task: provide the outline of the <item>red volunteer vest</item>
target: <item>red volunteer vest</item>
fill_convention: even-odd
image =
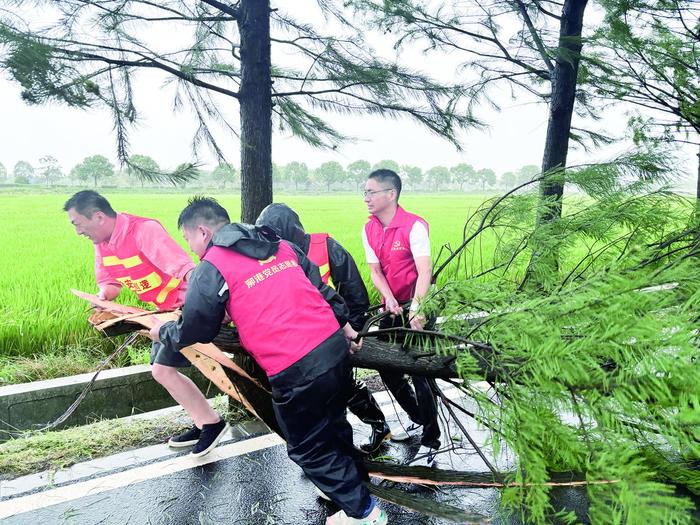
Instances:
[[[227,311],[238,329],[242,345],[255,359],[270,377],[279,373],[306,355],[338,330],[339,325],[330,306],[309,280],[300,266],[296,254],[286,241],[281,241],[277,253],[266,260],[256,260],[224,247],[212,246],[202,258],[214,265],[223,276],[229,288]]]
[[[310,241],[307,256],[311,262],[318,266],[323,283],[335,288],[330,278],[331,273],[330,269],[328,248],[327,241],[330,236],[326,233],[315,233],[310,235]]]
[[[417,272],[410,246],[410,233],[414,224],[419,220],[428,229],[428,223],[417,215],[407,212],[399,206],[390,225],[384,228],[381,222],[375,216],[371,216],[365,227],[365,232],[370,246],[377,256],[383,273],[396,300],[400,303],[407,302],[413,297],[417,276]]]
[[[124,213],[128,220],[127,229],[123,239],[115,249],[107,244],[97,246],[97,252],[105,269],[111,277],[118,281],[138,295],[140,300],[153,304],[160,310],[169,310],[178,307],[178,290],[183,284],[181,280],[162,271],[139,250],[136,243],[134,231],[142,224],[147,221],[159,222],[154,219],[145,218]]]

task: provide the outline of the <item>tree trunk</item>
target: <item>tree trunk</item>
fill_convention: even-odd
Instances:
[[[563,8],[560,28],[559,47],[552,76],[552,92],[549,110],[549,118],[541,172],[545,173],[552,169],[565,167],[566,163],[577,83],[577,75],[582,47],[581,35],[584,13],[588,0],[565,0]],[[538,224],[550,222],[561,217],[564,184],[560,181],[543,181],[540,185],[540,194],[543,199],[552,199],[551,205],[544,207],[538,215]]]
[[[551,79],[551,97],[548,124],[541,172],[546,173],[553,169],[564,168],[566,164],[577,83],[577,77],[582,47],[581,34],[585,9],[588,0],[565,0],[563,6],[557,55]],[[542,226],[561,218],[564,186],[563,179],[557,177],[553,180],[543,180],[540,184],[540,206],[537,213],[537,225]],[[544,264],[554,271],[558,269],[558,254],[541,257],[542,252],[535,247],[528,272],[528,277],[535,265]]]
[[[697,169],[696,190],[696,197],[698,206],[700,209],[700,143],[698,146],[698,151],[697,155],[698,159]]]
[[[414,346],[406,346],[373,337],[368,337],[363,340],[362,350],[350,356],[350,362],[353,367],[401,372],[411,375],[417,375],[430,378],[451,379],[459,378],[456,367],[456,355],[440,353],[433,349]],[[506,374],[501,368],[505,363],[500,363],[498,367],[493,364],[497,362],[495,351],[486,344],[470,350],[477,361],[479,369],[485,380],[494,381]],[[213,342],[224,352],[235,355],[248,355],[241,345],[237,332],[229,327],[223,327]],[[244,367],[239,360],[233,359],[255,378],[264,378],[264,373],[256,369],[254,363],[246,362]]]
[[[241,0],[239,6],[238,28],[240,33],[241,83],[239,94],[241,133],[241,221],[253,224],[262,209],[272,202],[271,122],[271,74],[269,9],[269,0]]]

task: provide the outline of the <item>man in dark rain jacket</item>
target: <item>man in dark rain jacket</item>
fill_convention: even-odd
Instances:
[[[362,328],[369,305],[369,297],[364,283],[354,260],[341,244],[325,233],[307,234],[296,212],[283,203],[274,203],[267,206],[260,214],[256,222],[257,226],[268,226],[283,239],[300,247],[310,260],[319,267],[321,278],[325,284],[330,284],[344,300],[350,312],[349,322],[353,329],[359,332]],[[390,438],[391,432],[383,414],[364,382],[355,379],[352,394],[347,407],[364,423],[370,425],[372,430],[369,442],[361,446],[362,450],[368,453],[375,452],[385,440]]]
[[[193,272],[181,316],[177,321],[154,325],[150,333],[153,339],[176,351],[195,342],[210,343],[218,333],[227,312],[238,329],[242,345],[266,372],[272,389],[273,409],[286,441],[289,457],[302,468],[310,480],[343,510],[327,518],[326,525],[385,525],[388,519],[362,482],[367,476],[353,453],[351,427],[344,416],[349,388],[349,342],[358,335],[348,323],[348,310],[340,296],[332,289],[322,283],[316,267],[310,263],[298,247],[279,239],[272,230],[239,224],[230,224],[228,214],[215,200],[198,197],[192,199],[180,215],[178,223],[190,248],[202,261]]]

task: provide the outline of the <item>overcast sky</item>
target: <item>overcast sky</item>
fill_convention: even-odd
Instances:
[[[489,123],[489,130],[468,132],[462,135],[462,151],[407,119],[387,120],[377,117],[354,117],[330,115],[328,119],[343,132],[358,138],[355,142],[342,146],[336,151],[325,151],[310,147],[287,134],[275,133],[273,140],[273,158],[276,163],[284,164],[296,160],[314,166],[328,160],[336,160],[345,165],[355,160],[366,159],[373,163],[386,158],[427,168],[436,165],[450,166],[462,162],[493,169],[498,173],[519,168],[525,164],[540,164],[547,118],[545,106],[511,105],[500,112],[484,111],[482,118]],[[110,114],[102,108],[83,110],[68,107],[55,103],[39,106],[26,105],[21,99],[19,86],[5,77],[0,80],[0,99],[2,103],[2,125],[0,129],[0,160],[9,170],[19,160],[27,160],[35,166],[41,156],[50,155],[58,159],[66,171],[88,155],[101,154],[115,160],[115,139]],[[194,122],[187,113],[175,114],[169,104],[170,97],[162,94],[171,90],[159,78],[141,79],[136,100],[141,116],[138,126],[130,134],[131,152],[150,155],[166,168],[192,159],[191,140],[194,130]],[[238,158],[238,144],[232,136],[230,154],[235,162]],[[199,151],[205,161],[213,162],[213,157],[204,150]]]
[[[546,106],[511,100],[503,95],[499,101],[502,108],[500,113],[488,108],[478,108],[476,116],[489,125],[485,130],[464,132],[460,138],[462,151],[407,119],[388,120],[378,117],[325,115],[342,133],[358,138],[355,142],[346,144],[333,151],[316,150],[289,135],[276,132],[273,138],[273,161],[279,164],[302,160],[312,168],[331,159],[345,165],[362,158],[373,163],[383,159],[392,159],[402,164],[417,165],[425,169],[438,165],[451,166],[465,161],[477,168],[491,168],[498,174],[517,169],[529,163],[540,166],[547,123]],[[29,106],[21,100],[19,86],[0,73],[0,160],[10,171],[17,161],[25,159],[37,167],[39,158],[49,154],[58,159],[65,173],[86,156],[101,154],[115,161],[115,136],[110,114],[102,108],[83,110],[67,107],[54,103],[41,106]],[[139,71],[135,85],[136,105],[140,113],[139,124],[130,133],[131,153],[150,154],[163,168],[172,168],[180,163],[193,160],[191,141],[195,128],[193,119],[186,113],[175,113],[172,108],[172,86],[164,86],[164,77],[154,72]],[[402,61],[423,69],[436,78],[454,78],[455,63],[449,56],[437,61],[436,55],[420,58],[420,50],[403,50]],[[598,128],[617,136],[626,134],[624,109],[608,110]],[[623,144],[592,155],[579,150],[569,154],[569,165],[608,157],[630,145]],[[235,137],[230,137],[227,153],[231,162],[237,165],[239,145]],[[695,172],[694,149],[686,148],[684,155],[689,173]],[[203,148],[197,151],[206,168],[213,165],[215,157]],[[231,104],[231,121],[237,124],[236,103],[222,98],[224,104]],[[374,38],[375,49],[383,44]]]

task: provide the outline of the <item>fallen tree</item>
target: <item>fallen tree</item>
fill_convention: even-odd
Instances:
[[[679,485],[700,496],[700,472],[696,467],[700,452],[700,368],[697,364],[697,324],[700,307],[700,257],[694,204],[663,186],[672,167],[659,152],[633,152],[604,165],[585,166],[551,174],[580,189],[580,198],[571,200],[563,217],[550,225],[535,227],[537,194],[528,192],[526,184],[481,206],[466,222],[463,241],[438,268],[434,288],[423,307],[427,315],[441,315],[440,335],[403,333],[408,343],[397,344],[385,339],[390,333],[366,331],[362,350],[352,357],[354,366],[396,370],[452,381],[470,397],[469,415],[488,431],[494,458],[505,448],[512,460],[508,469],[500,472],[472,439],[470,444],[490,470],[481,481],[474,477],[367,465],[375,476],[385,479],[499,487],[503,506],[525,522],[550,523],[554,517],[568,523],[580,519],[572,512],[556,510],[550,496],[559,472],[585,487],[589,501],[588,519],[595,523],[690,524],[694,501],[676,490]],[[192,359],[209,376],[216,369],[221,390],[246,400],[260,417],[274,427],[264,378],[249,364],[233,333],[224,332],[217,341],[232,357],[202,349]],[[562,256],[562,265],[536,280],[549,285],[541,289],[522,286],[533,246]],[[113,330],[134,330],[139,314],[111,324]],[[445,405],[451,421],[459,425],[456,406]],[[475,386],[488,380],[489,389]],[[473,312],[491,312],[477,317]]]

